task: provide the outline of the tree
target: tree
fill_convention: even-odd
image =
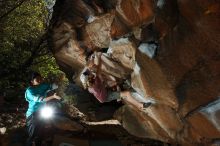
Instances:
[[[26,86],[28,73],[32,70],[38,71],[46,76],[50,73],[56,74],[60,73],[53,57],[50,51],[49,51],[46,39],[47,39],[47,26],[49,17],[49,10],[46,6],[44,0],[24,0],[16,1],[12,0],[8,0],[3,2],[0,1],[1,12],[0,19],[0,75],[0,93],[4,91],[7,88],[12,88],[22,86]]]

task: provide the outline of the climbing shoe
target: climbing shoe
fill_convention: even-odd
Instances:
[[[151,106],[152,103],[150,102],[146,102],[148,103],[143,103],[143,108],[149,108],[147,107]]]

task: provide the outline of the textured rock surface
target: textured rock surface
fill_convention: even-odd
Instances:
[[[51,35],[49,40],[57,62],[69,77],[73,77],[77,84],[81,84],[76,80],[86,63],[85,57],[95,51],[106,52],[106,48],[111,48],[113,53],[109,56],[115,61],[127,69],[133,70],[129,74],[132,87],[140,94],[147,99],[153,100],[154,104],[144,112],[127,106],[122,108],[116,112],[115,117],[121,122],[123,127],[130,133],[138,137],[155,139],[171,143],[179,143],[183,145],[198,145],[202,143],[208,145],[220,137],[218,99],[220,96],[220,12],[220,1],[218,0],[155,0],[118,0],[102,2],[98,0],[91,1],[91,2],[79,0],[57,0],[51,22]],[[137,49],[140,44],[152,42],[160,45],[152,58]],[[89,19],[95,17],[94,21],[88,21]]]

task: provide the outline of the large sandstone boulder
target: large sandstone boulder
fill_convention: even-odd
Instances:
[[[55,57],[62,70],[69,75],[74,75],[75,82],[81,71],[87,64],[86,58],[96,51],[104,55],[105,53],[107,59],[102,59],[103,67],[103,72],[108,74],[118,79],[126,79],[130,81],[132,88],[146,100],[152,101],[153,105],[145,111],[141,111],[129,106],[123,107],[116,112],[115,117],[122,123],[121,125],[131,134],[138,137],[156,139],[165,142],[186,145],[198,145],[202,144],[209,145],[215,140],[220,138],[218,99],[220,95],[220,26],[220,4],[218,0],[203,0],[199,1],[181,0],[119,0],[102,2],[97,0],[91,2],[79,0],[57,0],[50,26],[51,35],[49,40]],[[137,48],[143,43],[148,44],[153,44],[157,46],[150,55]],[[111,67],[106,66],[103,64],[109,64]],[[81,85],[79,81],[75,83]],[[91,22],[90,18],[94,18]],[[146,47],[145,50],[150,49]]]

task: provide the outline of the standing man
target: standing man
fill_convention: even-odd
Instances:
[[[56,93],[51,96],[48,96],[47,98],[47,92],[55,88],[55,84],[51,84],[43,83],[43,79],[41,75],[39,73],[35,72],[31,74],[30,85],[27,89],[25,93],[25,97],[26,101],[28,101],[29,104],[28,109],[26,113],[26,121],[28,133],[29,137],[27,141],[27,146],[32,146],[32,143],[35,142],[35,146],[39,146],[41,145],[40,134],[39,136],[40,123],[36,114],[41,106],[46,102],[53,99],[57,99],[59,100],[62,98],[58,96],[57,97]]]

